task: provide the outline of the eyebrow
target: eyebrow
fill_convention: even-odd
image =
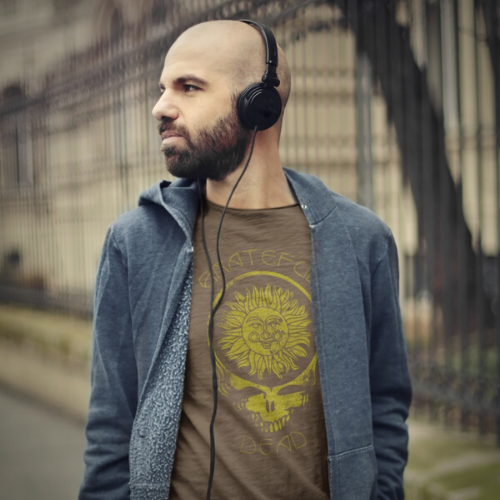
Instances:
[[[190,74],[182,76],[181,76],[177,78],[174,80],[174,84],[183,85],[187,83],[191,83],[203,86],[208,86],[208,82],[205,80],[201,78],[194,75],[188,75]],[[165,88],[161,82],[159,82],[159,86],[161,90]]]

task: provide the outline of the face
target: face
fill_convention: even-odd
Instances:
[[[247,345],[254,351],[262,355],[266,355],[275,354],[283,349],[288,340],[288,326],[284,317],[277,311],[269,307],[259,307],[250,313],[245,319],[242,326],[242,335]]]
[[[215,181],[223,180],[243,161],[248,144],[250,131],[246,130],[240,123],[237,115],[235,102],[233,109],[224,116],[218,117],[213,125],[208,125],[200,130],[191,133],[187,127],[169,120],[162,120],[158,127],[159,132],[161,136],[167,138],[162,144],[161,149],[164,154],[168,171],[176,177],[198,179],[209,179]],[[179,134],[183,140],[176,140]]]
[[[178,47],[174,45],[167,56],[160,81],[161,97],[153,109],[153,116],[160,121],[158,129],[162,139],[161,149],[164,154],[168,171],[174,176],[186,178],[203,178],[217,181],[222,180],[242,163],[252,132],[244,128],[239,121],[236,108],[236,98],[226,75],[213,69],[221,66],[216,64],[217,54],[204,54],[189,47]]]

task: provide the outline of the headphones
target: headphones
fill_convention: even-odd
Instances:
[[[239,21],[256,27],[260,32],[265,42],[266,54],[266,69],[262,77],[261,82],[254,83],[248,86],[240,95],[237,102],[237,109],[239,118],[242,124],[248,129],[266,130],[276,123],[281,114],[282,108],[282,103],[280,95],[276,89],[280,84],[276,71],[278,63],[278,55],[277,44],[274,35],[270,29],[263,24],[253,21],[244,19]]]

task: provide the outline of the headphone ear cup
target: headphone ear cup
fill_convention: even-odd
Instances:
[[[238,115],[241,122],[245,127],[253,130],[256,125],[258,130],[266,130],[276,123],[281,114],[282,108],[281,98],[276,88],[268,86],[262,83],[254,83],[248,87],[240,94],[237,104]]]

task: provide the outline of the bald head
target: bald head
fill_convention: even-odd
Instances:
[[[243,22],[235,21],[220,20],[207,22],[196,25],[183,32],[174,43],[170,49],[165,62],[166,66],[171,61],[180,56],[185,57],[194,56],[201,58],[215,70],[226,76],[229,84],[235,93],[239,94],[249,85],[256,82],[260,82],[266,67],[265,60],[265,43],[261,34],[258,29]],[[278,64],[277,73],[280,80],[280,85],[277,89],[281,97],[284,109],[290,93],[291,81],[289,68],[283,50],[278,45]]]

